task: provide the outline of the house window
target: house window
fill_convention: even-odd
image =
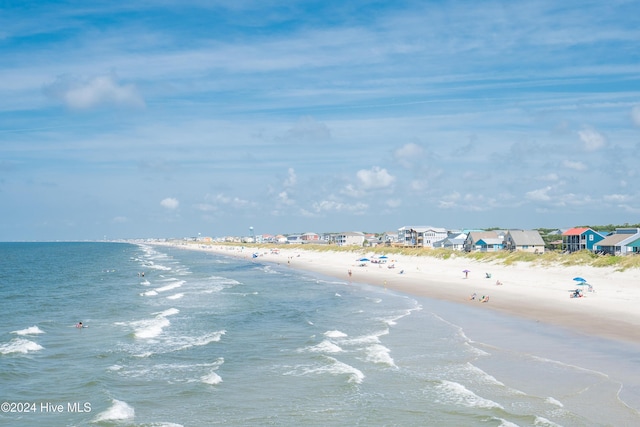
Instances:
[[[593,241],[594,237],[593,235],[589,235],[589,241]]]

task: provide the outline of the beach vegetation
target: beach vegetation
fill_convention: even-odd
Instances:
[[[546,251],[542,254],[520,251],[470,252],[469,253],[440,248],[436,249],[417,247],[383,246],[384,245],[364,248],[360,246],[340,246],[332,244],[306,244],[302,245],[287,246],[288,250],[297,247],[303,250],[310,250],[320,252],[338,252],[353,253],[354,258],[363,256],[372,257],[385,255],[389,256],[398,255],[416,257],[424,256],[440,259],[466,258],[477,262],[496,263],[506,265],[516,265],[520,263],[529,263],[544,266],[560,265],[568,267],[575,266],[609,267],[619,271],[623,271],[629,269],[640,268],[640,255],[630,255],[622,256],[602,255],[586,250],[569,253],[558,251]],[[242,245],[248,248],[253,248],[261,250],[267,250],[283,247],[278,244],[266,244],[249,243]],[[226,243],[230,246],[237,246],[237,243]]]

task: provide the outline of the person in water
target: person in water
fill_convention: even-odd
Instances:
[[[81,321],[76,324],[76,328],[82,328],[84,327],[82,322]]]

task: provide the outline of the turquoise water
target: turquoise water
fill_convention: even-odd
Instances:
[[[419,298],[293,270],[285,266],[166,247],[117,243],[1,243],[0,248],[0,398],[0,426],[206,426],[210,425],[399,426],[553,426],[640,425],[640,352],[638,347],[588,338],[535,323],[497,315],[472,304],[458,305]],[[78,320],[88,328],[76,328]]]

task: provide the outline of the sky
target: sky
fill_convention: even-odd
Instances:
[[[67,240],[214,236],[261,234],[353,231],[384,232],[415,224],[455,229],[502,228],[566,228],[578,225],[640,223],[640,1],[429,1],[292,0],[68,1],[7,1],[0,2],[0,240]]]

